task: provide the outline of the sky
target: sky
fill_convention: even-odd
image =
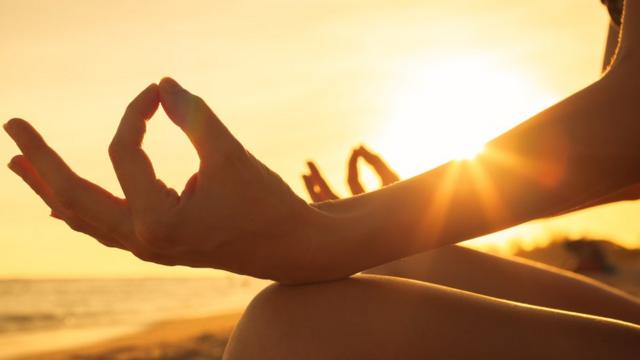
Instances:
[[[363,143],[383,155],[404,179],[452,159],[472,155],[486,141],[599,78],[608,18],[599,0],[531,1],[466,0],[454,1],[365,0],[185,1],[0,1],[0,79],[0,119],[19,117],[29,120],[78,173],[121,196],[106,150],[127,102],[150,83],[170,75],[204,99],[250,151],[284,178],[299,195],[307,198],[301,178],[307,160],[314,159],[337,193],[346,196],[345,169],[350,149]],[[207,276],[217,271],[165,267],[144,263],[123,251],[106,248],[49,216],[47,207],[7,168],[0,170],[0,277]],[[514,237],[525,239],[525,246],[534,246],[552,236],[592,236],[612,239],[623,245],[640,247],[640,204],[631,202],[593,209],[549,221],[528,224],[475,242],[497,246]],[[150,122],[144,146],[154,162],[158,176],[178,190],[197,167],[196,155],[184,135],[160,112]],[[0,137],[0,153],[6,162],[19,151],[5,134]],[[365,180],[370,189],[377,187],[374,176],[366,173]]]

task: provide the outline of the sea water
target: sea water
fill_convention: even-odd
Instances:
[[[266,286],[268,282],[232,275],[224,277],[193,279],[117,279],[75,280],[0,280],[0,360],[26,354],[77,346],[139,330],[152,323],[164,320],[220,314],[242,309],[258,291]]]

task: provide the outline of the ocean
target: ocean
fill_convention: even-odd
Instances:
[[[190,279],[106,279],[84,280],[0,280],[0,360],[28,354],[76,346],[137,331],[152,323],[165,320],[220,314],[243,308],[269,282],[233,275],[222,277]]]

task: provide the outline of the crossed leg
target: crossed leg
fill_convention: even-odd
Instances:
[[[255,298],[234,331],[227,348],[224,359],[417,359],[461,359],[465,358],[486,359],[508,358],[529,359],[551,358],[574,359],[634,359],[640,357],[640,327],[624,322],[516,303],[422,282],[383,276],[362,275],[336,282],[290,287],[273,284]]]
[[[640,324],[640,303],[637,299],[618,290],[584,276],[542,264],[514,257],[500,257],[460,246],[452,245],[398,260],[369,270],[364,273],[406,278],[436,284],[502,299],[533,305],[611,318]]]

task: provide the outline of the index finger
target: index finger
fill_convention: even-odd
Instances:
[[[141,147],[146,129],[146,121],[152,117],[160,103],[157,84],[151,84],[138,95],[128,106],[122,118],[116,133],[109,148],[110,157],[119,182],[135,217],[139,217],[148,214],[158,207],[164,193],[164,185],[157,180],[151,161]]]
[[[369,163],[381,179],[383,186],[386,186],[398,181],[399,181],[399,177],[388,165],[380,156],[370,151],[363,146],[359,149],[361,150],[361,155],[365,161]]]
[[[353,195],[357,195],[361,194],[365,192],[363,187],[361,183],[360,184],[358,165],[357,163],[360,156],[360,149],[354,149],[352,152],[348,162],[348,173],[347,178],[348,184]]]
[[[123,208],[121,200],[99,186],[88,181],[75,174],[57,153],[49,147],[37,131],[27,122],[21,119],[11,119],[4,127],[42,180],[53,193],[63,207],[76,213],[84,219],[114,234],[123,235],[132,232],[127,213],[129,211]]]

